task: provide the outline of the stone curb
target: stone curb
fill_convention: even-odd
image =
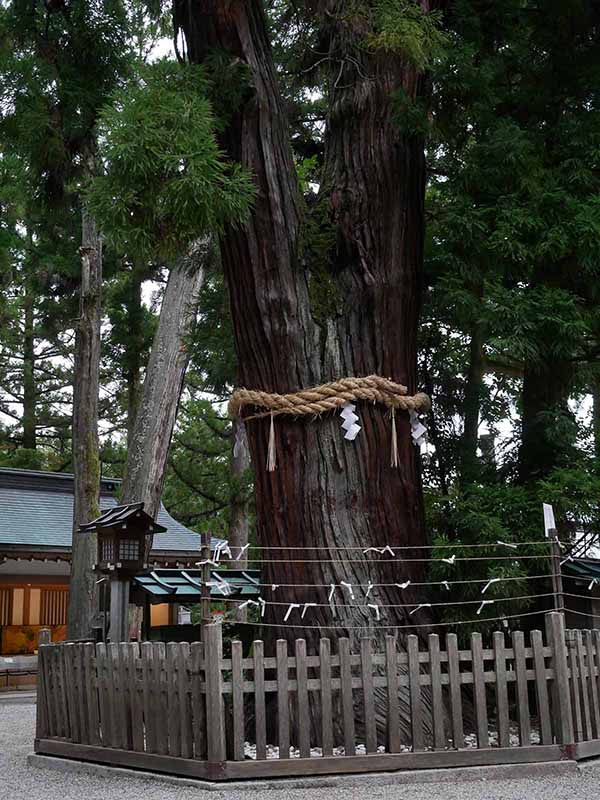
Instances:
[[[159,782],[177,786],[191,786],[208,791],[222,792],[234,790],[259,791],[274,790],[334,788],[360,786],[403,785],[434,783],[510,780],[543,778],[578,774],[578,764],[574,761],[548,762],[406,771],[386,773],[382,772],[350,775],[306,777],[268,780],[257,780],[222,782],[211,782],[156,773],[34,754],[27,756],[29,766],[65,773],[72,773],[103,777],[117,777]]]
[[[36,705],[36,694],[37,693],[23,690],[22,691],[10,692],[0,691],[0,704],[15,705],[23,704],[32,705]]]

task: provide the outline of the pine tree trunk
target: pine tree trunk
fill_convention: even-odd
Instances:
[[[232,423],[232,434],[233,442],[230,469],[232,484],[232,490],[229,507],[230,513],[228,540],[234,559],[240,551],[248,542],[249,530],[248,503],[243,484],[245,474],[250,467],[250,456],[246,428],[242,420],[235,418]],[[235,565],[244,569],[247,565],[247,559],[244,555]]]
[[[526,483],[548,476],[563,460],[563,456],[573,446],[572,433],[572,415],[568,405],[569,394],[572,384],[572,364],[559,362],[549,358],[540,363],[525,365],[522,392],[522,434],[519,458],[519,475],[521,483]]]
[[[30,287],[26,284],[24,302],[24,328],[23,351],[23,412],[22,416],[23,434],[23,447],[32,450],[36,449],[36,392],[35,369],[35,349],[34,318],[35,298]]]
[[[460,445],[461,449],[460,466],[460,482],[463,488],[477,480],[480,472],[480,465],[477,456],[479,437],[479,423],[483,381],[485,372],[484,355],[484,337],[481,325],[476,322],[472,326],[469,350],[469,365],[465,390],[464,409],[464,426]]]
[[[92,619],[96,611],[96,574],[91,570],[96,561],[96,534],[78,534],[79,526],[96,518],[99,514],[100,465],[99,457],[98,418],[102,269],[102,247],[101,236],[94,220],[84,207],[82,214],[82,226],[80,312],[76,330],[72,429],[73,443],[74,503],[72,556],[67,634],[69,639],[92,637]]]
[[[229,507],[230,517],[228,536],[228,540],[232,555],[236,560],[233,566],[239,569],[245,569],[248,564],[246,549],[243,554],[239,559],[238,556],[249,540],[249,531],[250,527],[248,501],[244,484],[244,477],[250,466],[250,454],[246,429],[242,420],[238,417],[232,421],[232,433],[233,443],[230,464],[230,470],[232,489]],[[236,611],[236,619],[244,622],[247,618],[246,609]]]
[[[134,264],[129,281],[127,303],[127,317],[129,328],[128,341],[125,350],[125,359],[127,394],[127,437],[128,447],[131,445],[135,421],[140,401],[141,387],[142,352],[144,347],[143,312],[141,295],[142,279],[141,271]]]
[[[189,356],[185,343],[185,338],[195,317],[197,298],[204,276],[204,269],[211,245],[210,238],[205,236],[193,244],[188,254],[180,259],[170,271],[161,309],[159,323],[153,343],[127,457],[126,472],[123,488],[123,501],[127,503],[144,501],[146,512],[155,517],[159,510],[167,459]]]
[[[594,450],[594,454],[596,465],[596,471],[600,473],[600,377],[595,377],[592,382],[591,390],[593,402],[592,411],[593,432]]]
[[[365,33],[344,10],[344,2],[316,3],[328,42],[331,70],[324,173],[321,182],[322,228],[329,234],[329,246],[318,253],[305,224],[291,152],[285,111],[279,93],[260,0],[221,2],[202,0],[191,8],[183,2],[176,6],[176,24],[185,31],[189,59],[199,63],[212,48],[221,47],[250,67],[252,92],[223,134],[222,146],[253,173],[258,190],[251,221],[240,231],[229,231],[222,243],[222,260],[228,282],[241,386],[275,392],[294,391],[344,376],[383,375],[416,390],[416,346],[424,231],[424,156],[422,139],[402,135],[394,121],[393,93],[402,89],[413,99],[423,91],[423,78],[393,54],[369,54],[362,45]],[[338,414],[315,419],[276,418],[277,470],[266,472],[269,420],[250,420],[247,429],[255,475],[258,543],[264,547],[302,547],[302,551],[270,551],[262,565],[263,584],[298,584],[298,589],[265,590],[265,600],[324,604],[301,617],[297,610],[283,626],[284,606],[267,605],[268,639],[306,637],[313,652],[320,632],[307,626],[335,626],[332,636],[382,631],[382,626],[427,621],[428,615],[384,606],[422,602],[422,592],[412,587],[402,593],[393,583],[425,578],[425,563],[380,563],[361,553],[368,546],[414,546],[410,558],[426,557],[423,504],[417,456],[411,441],[408,415],[398,415],[399,470],[390,468],[390,419],[381,407],[359,404],[361,432],[353,443],[343,440]],[[355,586],[355,605],[340,586],[342,580]],[[334,614],[328,606],[329,584],[336,584]],[[368,581],[392,585],[376,589],[366,598]],[[384,718],[386,698],[378,695],[377,709]],[[366,605],[380,603],[380,622]]]

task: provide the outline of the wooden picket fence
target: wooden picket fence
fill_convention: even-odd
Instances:
[[[424,649],[415,635],[406,637],[406,650],[399,650],[395,638],[388,636],[379,650],[368,637],[360,640],[353,653],[349,639],[337,639],[335,654],[329,639],[320,639],[318,653],[308,654],[305,640],[299,638],[291,655],[286,641],[277,641],[275,654],[266,658],[262,641],[254,641],[250,658],[243,658],[241,642],[232,642],[230,659],[223,656],[220,625],[209,626],[205,643],[96,644],[70,643],[41,646],[36,752],[213,780],[546,761],[600,754],[600,632],[565,631],[562,614],[548,613],[546,631],[531,631],[527,647],[523,632],[494,633],[489,650],[478,633],[472,634],[469,649],[460,649],[455,635],[444,636],[444,650],[439,635],[431,634]],[[310,703],[319,703],[321,723],[316,731],[310,724]]]

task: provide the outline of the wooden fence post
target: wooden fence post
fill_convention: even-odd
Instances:
[[[51,644],[51,630],[47,628],[41,628],[38,634],[38,648],[40,645]]]
[[[205,646],[204,650],[205,670],[207,753],[207,759],[209,763],[218,763],[226,761],[225,732],[222,690],[222,630],[220,622],[205,626]]]
[[[48,692],[46,671],[47,667],[47,662],[42,652],[42,646],[51,644],[51,629],[44,628],[39,631],[38,638],[38,662],[36,714],[36,738],[40,739],[48,736],[50,724],[48,706]]]
[[[552,667],[554,671],[554,690],[552,694],[553,704],[553,717],[555,724],[557,743],[563,745],[569,745],[574,744],[574,734],[573,719],[570,690],[564,615],[560,612],[551,612],[546,615],[546,626],[548,642],[552,650]]]

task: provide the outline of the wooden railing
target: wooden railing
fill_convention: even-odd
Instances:
[[[320,639],[318,653],[307,654],[306,641],[298,639],[291,654],[285,641],[277,641],[275,655],[265,656],[263,641],[254,641],[250,657],[244,657],[240,641],[231,643],[231,657],[223,657],[220,625],[208,626],[205,643],[81,644],[46,645],[40,648],[40,679],[36,752],[214,779],[420,768],[425,767],[555,760],[600,751],[600,632],[565,632],[562,614],[550,613],[545,634],[532,630],[527,644],[523,632],[495,633],[488,648],[477,633],[472,634],[469,649],[460,649],[455,635],[429,636],[425,648],[416,636],[407,636],[403,651],[392,636],[377,645],[368,637],[358,642],[354,653],[348,638],[335,641]],[[318,709],[318,726],[311,725],[311,706]]]

